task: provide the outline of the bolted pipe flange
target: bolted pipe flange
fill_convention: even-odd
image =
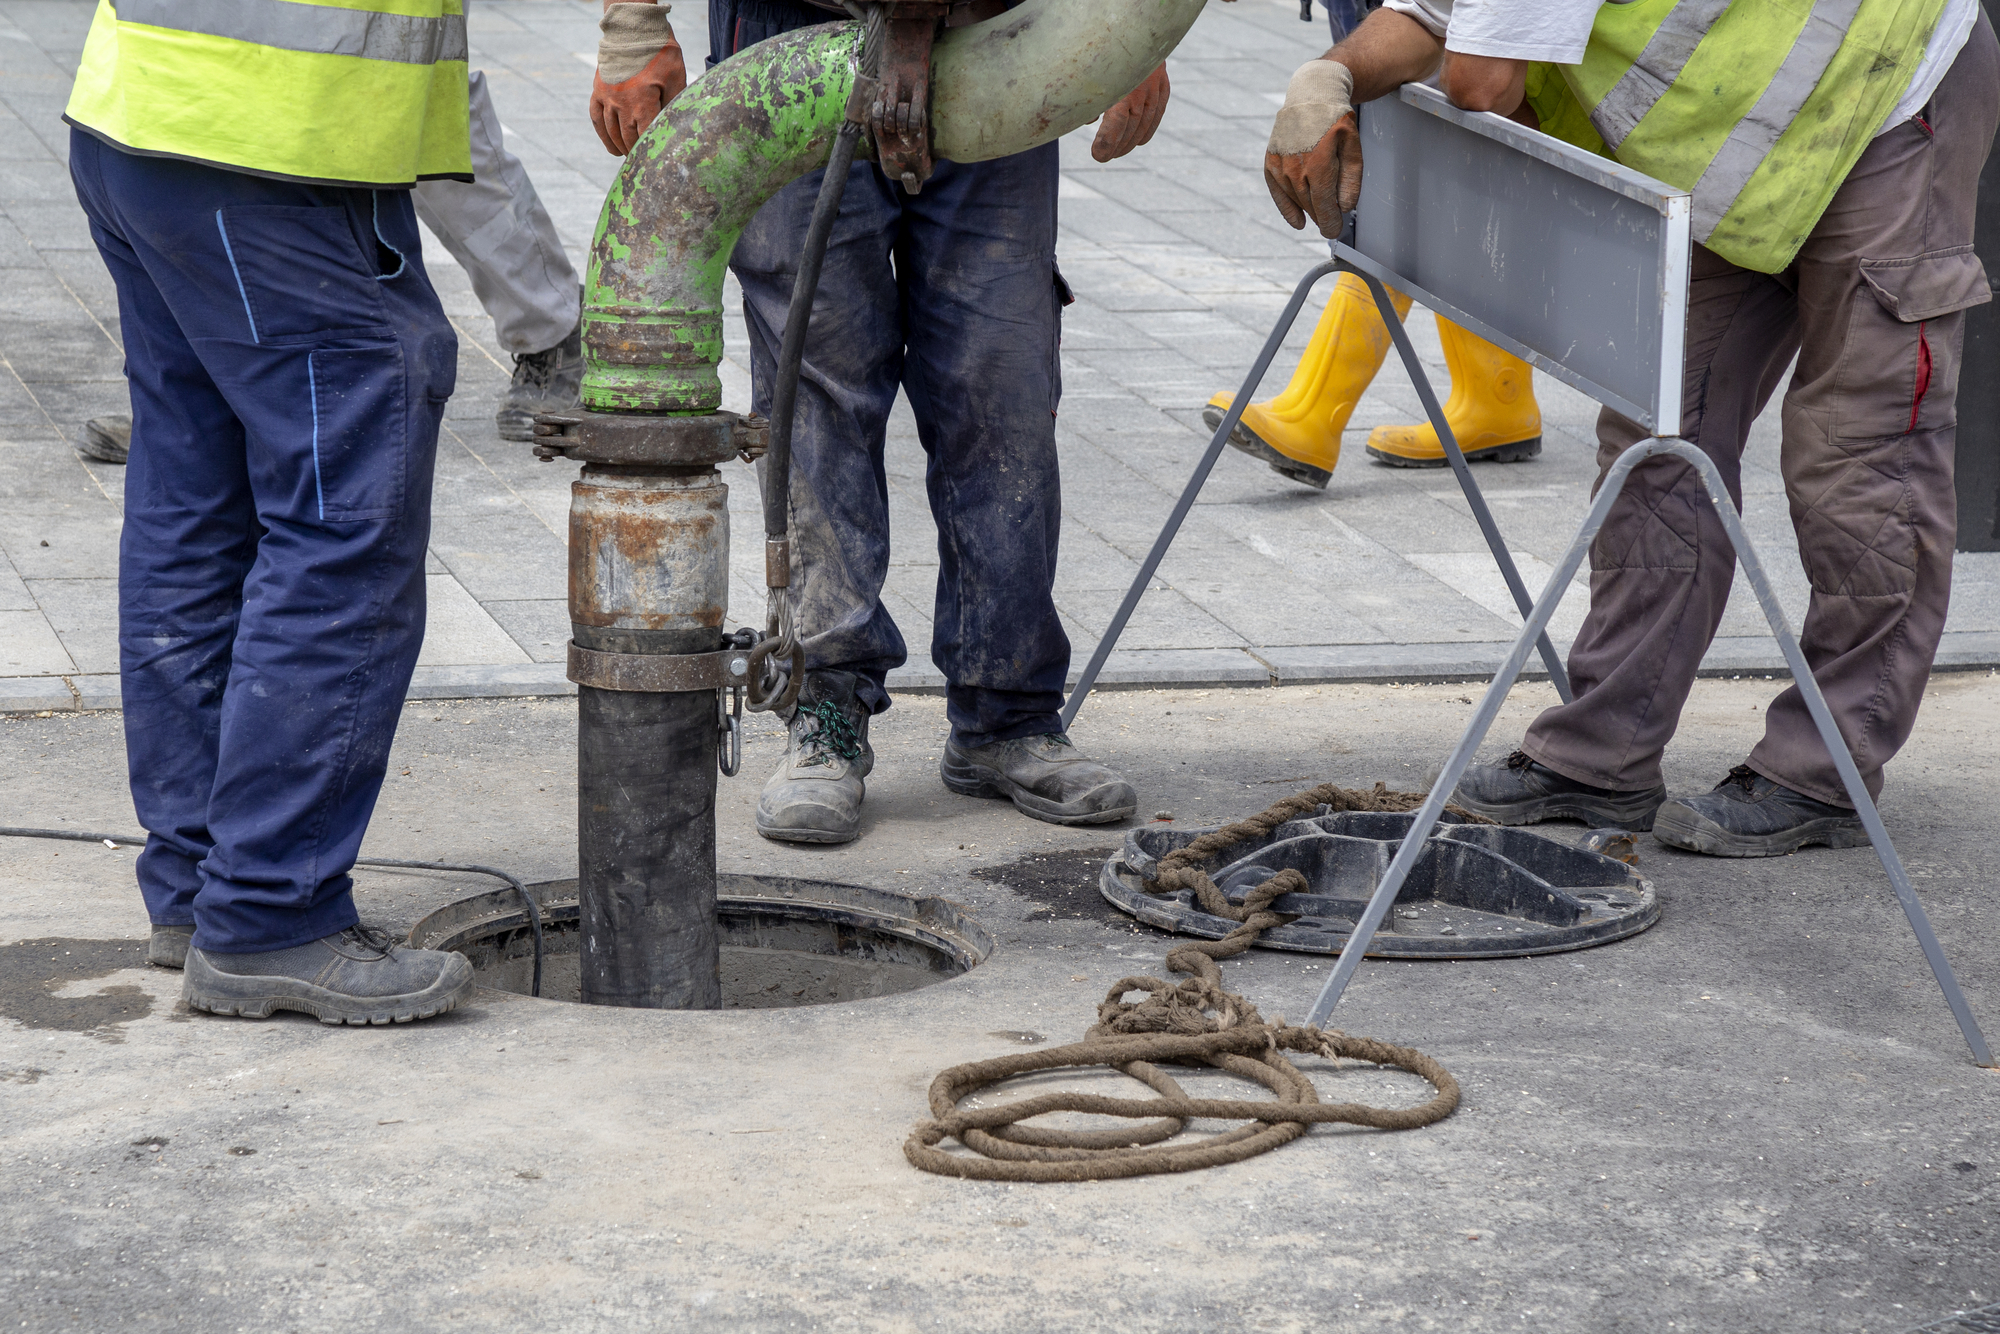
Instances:
[[[541,414],[536,417],[534,453],[545,461],[564,458],[583,463],[667,467],[705,467],[738,455],[747,459],[759,456],[767,444],[769,423],[761,417],[724,411],[694,415],[630,414],[579,411]]]

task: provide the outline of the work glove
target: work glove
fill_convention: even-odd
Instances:
[[[626,156],[663,108],[686,88],[687,80],[684,58],[668,19],[671,6],[646,3],[611,3],[600,20],[601,36],[590,104],[591,121],[609,154]]]
[[[1092,157],[1099,162],[1111,161],[1150,141],[1160,124],[1170,98],[1170,84],[1166,68],[1163,64],[1135,89],[1104,113],[1092,146]]]
[[[1356,207],[1361,187],[1362,159],[1357,123],[1352,104],[1353,76],[1345,64],[1318,58],[1300,67],[1292,77],[1267,146],[1264,173],[1272,198],[1290,226],[1300,230],[1309,216],[1325,237],[1336,238],[1342,229],[1344,213]]]

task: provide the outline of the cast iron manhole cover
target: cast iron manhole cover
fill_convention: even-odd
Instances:
[[[1586,948],[1634,935],[1658,921],[1660,910],[1652,884],[1624,862],[1521,829],[1462,822],[1448,813],[1429,839],[1369,951],[1371,958],[1513,957]],[[1263,933],[1260,946],[1330,955],[1340,951],[1414,820],[1411,814],[1327,811],[1285,823],[1265,838],[1243,842],[1224,854],[1231,860],[1209,874],[1233,905],[1281,869],[1303,872],[1312,892],[1282,896],[1271,905],[1278,912],[1299,915],[1299,920]],[[1100,872],[1100,890],[1107,900],[1140,920],[1178,933],[1219,940],[1239,924],[1203,911],[1190,890],[1170,896],[1149,894],[1144,887],[1162,858],[1211,830],[1150,827],[1133,830]]]

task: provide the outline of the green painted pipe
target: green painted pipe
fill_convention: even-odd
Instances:
[[[668,107],[635,147],[605,200],[584,289],[585,407],[602,412],[708,413],[719,409],[723,277],[738,236],[758,208],[786,184],[825,163],[845,112],[860,46],[860,24],[845,22],[799,30],[762,42],[709,71]],[[1096,118],[1150,74],[1185,35],[1207,0],[1029,0],[996,19],[944,33],[933,54],[933,138],[936,155],[955,161],[987,160],[1034,148]]]

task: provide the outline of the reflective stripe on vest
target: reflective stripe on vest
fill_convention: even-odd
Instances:
[[[1608,147],[1614,150],[1676,80],[1703,37],[1732,0],[1684,0],[1669,12],[1631,67],[1591,111],[1590,118]]]
[[[349,56],[400,63],[425,65],[468,59],[464,14],[425,17],[298,3],[293,0],[116,0],[116,12],[122,22],[210,35],[284,50]]]
[[[1633,0],[1600,7],[1583,62],[1559,70],[1575,101],[1616,159],[1692,193],[1694,238],[1743,267],[1774,273],[1789,264],[1852,167],[1907,88],[1946,0],[1701,0]],[[1574,121],[1563,137],[1579,141]]]
[[[1861,7],[1862,0],[1819,0],[1772,81],[1746,116],[1735,127],[1695,185],[1691,222],[1697,238],[1712,235],[1754,174],[1793,123],[1833,59]]]
[[[470,179],[466,38],[461,0],[114,0],[100,0],[64,118],[127,151],[191,160],[259,174],[340,185],[396,187],[439,176]]]

